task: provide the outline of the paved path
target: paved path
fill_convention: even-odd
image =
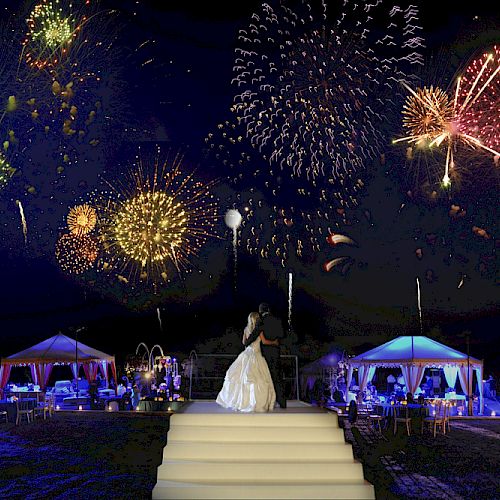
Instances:
[[[392,431],[384,435],[373,429],[366,419],[358,420],[353,427],[346,418],[342,420],[345,431],[346,440],[352,444],[355,458],[363,462],[365,469],[365,477],[375,485],[377,498],[392,499],[449,499],[460,500],[464,498],[450,485],[430,474],[423,475],[410,470],[405,466],[404,451],[398,446],[394,446]]]

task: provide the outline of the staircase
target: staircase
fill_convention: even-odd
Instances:
[[[336,414],[324,412],[297,402],[298,407],[264,414],[244,414],[222,411],[213,402],[208,403],[192,403],[186,413],[177,413],[171,417],[167,445],[164,450],[163,462],[158,469],[157,483],[153,491],[152,499],[371,499],[375,498],[373,486],[364,480],[361,464],[353,459],[351,444],[345,444],[343,430],[339,428]]]

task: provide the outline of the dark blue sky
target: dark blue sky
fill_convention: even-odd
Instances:
[[[69,173],[59,204],[51,216],[48,198],[50,190],[58,196],[59,190],[39,175],[41,189],[36,203],[26,195],[22,181],[0,194],[2,215],[7,221],[2,227],[0,304],[0,356],[10,354],[57,332],[86,324],[89,344],[106,351],[124,353],[132,351],[139,341],[158,342],[168,348],[189,350],[200,338],[218,335],[230,326],[242,326],[248,310],[255,309],[262,299],[272,302],[282,316],[286,315],[287,271],[245,254],[243,247],[239,251],[238,295],[232,292],[230,236],[221,220],[219,228],[222,239],[211,242],[196,265],[205,271],[201,276],[197,272],[159,295],[126,294],[117,286],[85,286],[63,275],[49,250],[63,223],[61,210],[95,187],[101,169],[116,175],[139,144],[145,146],[159,142],[166,148],[185,151],[186,161],[205,178],[222,177],[225,172],[203,155],[204,137],[222,121],[228,119],[234,89],[230,86],[237,30],[246,25],[258,2],[207,3],[189,2],[138,2],[127,0],[105,0],[102,5],[118,9],[117,53],[115,81],[119,90],[120,132],[110,139],[107,146],[88,154],[84,168],[72,179]],[[467,190],[456,199],[469,210],[466,220],[450,222],[447,204],[423,205],[409,202],[395,165],[374,166],[362,202],[371,217],[345,230],[361,244],[352,252],[356,262],[346,275],[323,273],[321,266],[325,259],[341,254],[332,249],[311,257],[307,263],[291,263],[296,279],[294,310],[296,330],[300,340],[309,329],[324,341],[360,334],[359,345],[365,344],[364,335],[419,333],[414,277],[421,276],[425,330],[439,324],[451,342],[461,345],[454,335],[466,328],[473,329],[473,337],[484,342],[476,356],[484,355],[495,345],[494,332],[498,330],[497,269],[495,241],[480,241],[471,234],[471,225],[489,225],[496,220],[488,206],[496,197],[486,198],[478,187]],[[420,14],[429,54],[436,54],[450,47],[455,57],[467,55],[493,38],[495,23],[487,1],[450,8],[425,0]],[[26,200],[27,216],[36,219],[28,248],[24,248],[15,199]],[[159,331],[155,307],[160,307],[166,325],[164,334]],[[225,210],[225,188],[222,182],[217,189]],[[464,286],[457,290],[462,270],[468,271]],[[448,262],[445,258],[450,249],[461,258]],[[424,248],[424,259],[415,258],[416,248]],[[129,134],[120,129],[131,127],[140,131]],[[46,153],[41,145],[36,162]],[[478,26],[483,34],[478,38],[474,34]],[[495,235],[499,227],[487,227]],[[488,266],[480,267],[486,257]]]

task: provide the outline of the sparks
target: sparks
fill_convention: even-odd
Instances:
[[[77,235],[82,235],[87,234],[93,230],[96,224],[97,218],[95,209],[87,204],[76,206],[71,208],[68,214],[67,219],[68,227],[71,233]]]
[[[425,87],[414,90],[403,82],[403,86],[408,90],[409,95],[403,108],[403,128],[408,132],[407,136],[397,139],[393,143],[403,142],[424,149],[445,148],[446,154],[442,187],[450,188],[456,164],[455,154],[459,145],[465,146],[466,151],[478,150],[496,157],[500,154],[500,137],[499,130],[500,102],[499,94],[500,88],[500,48],[495,46],[492,53],[484,54],[469,64],[462,75],[456,79],[454,91],[450,94],[437,87]]]
[[[164,283],[169,279],[169,263],[173,265],[179,273],[190,268],[192,256],[196,256],[209,237],[215,236],[214,225],[218,217],[218,208],[215,198],[210,192],[211,183],[205,184],[194,180],[193,173],[184,177],[181,171],[182,158],[178,156],[172,161],[166,161],[160,166],[156,160],[153,171],[150,175],[146,170],[151,170],[140,161],[131,175],[131,183],[121,189],[114,187],[114,197],[98,207],[100,236],[105,250],[104,264],[127,276],[128,281],[138,281],[149,282],[153,284]]]

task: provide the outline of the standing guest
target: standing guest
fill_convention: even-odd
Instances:
[[[389,394],[393,392],[394,390],[394,386],[396,382],[396,379],[392,373],[387,377],[387,391]]]
[[[492,375],[493,374],[490,374],[488,379],[487,382],[489,386],[489,390],[491,397],[491,398],[496,399],[496,382]]]
[[[134,384],[132,390],[132,395],[131,400],[133,409],[137,408],[138,405],[140,400],[140,394],[141,392],[139,386],[136,384]]]
[[[427,397],[433,397],[434,395],[434,389],[432,377],[428,376],[426,376],[426,380],[425,389]]]

